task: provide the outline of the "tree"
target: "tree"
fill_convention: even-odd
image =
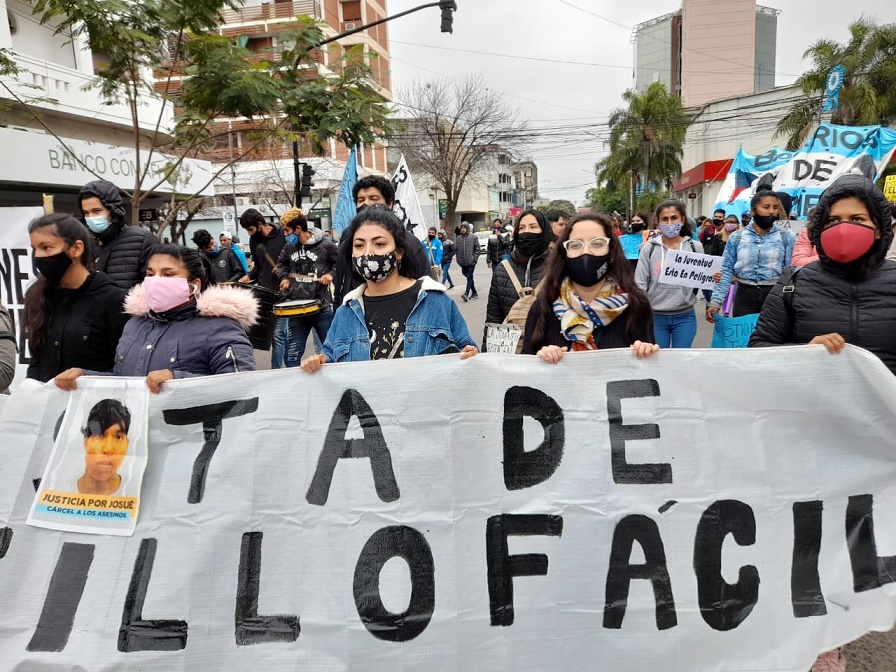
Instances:
[[[486,159],[500,152],[511,153],[528,138],[527,123],[520,119],[519,111],[508,104],[503,96],[487,88],[481,76],[472,76],[452,82],[444,79],[427,82],[417,82],[399,94],[400,104],[407,115],[404,120],[405,130],[391,137],[391,144],[404,153],[411,170],[424,173],[446,194],[448,231],[453,231],[460,221],[455,209],[465,185],[484,168]]]
[[[570,201],[562,199],[556,199],[558,200],[553,200],[549,203],[548,210],[556,210],[564,213],[565,215],[570,216],[576,214],[576,206]]]
[[[628,194],[616,189],[612,189],[608,186],[600,186],[594,188],[588,189],[585,196],[589,206],[592,211],[604,213],[621,212],[625,212],[628,199]]]
[[[807,49],[802,58],[812,60],[813,67],[796,80],[795,86],[802,92],[802,97],[794,103],[777,125],[776,137],[787,138],[787,150],[797,150],[805,144],[814,127],[821,121],[828,73],[838,64],[845,69],[845,79],[839,93],[839,107],[831,114],[831,123],[843,125],[887,125],[896,121],[896,23],[879,26],[869,19],[863,18],[849,25],[849,40],[842,44],[830,39],[819,40]]]
[[[690,120],[685,112],[679,97],[670,94],[662,83],[654,82],[642,95],[631,89],[622,94],[627,107],[615,109],[609,120],[609,155],[596,165],[599,182],[612,182],[618,185],[630,184],[635,180],[640,181],[645,192],[653,186],[661,190],[670,190],[673,180],[681,175],[681,162],[686,133]]]
[[[372,83],[372,73],[359,49],[348,50],[339,62],[329,64],[328,74],[318,76],[315,48],[324,38],[322,26],[308,17],[298,17],[293,29],[278,33],[277,47],[261,59],[240,43],[218,33],[222,10],[241,8],[239,0],[34,0],[34,10],[43,23],[55,19],[58,33],[85,36],[94,54],[100,55],[105,65],[91,84],[103,101],[123,101],[130,108],[133,125],[133,146],[138,155],[134,187],[129,193],[134,222],[141,203],[167,182],[175,193],[185,181],[185,159],[195,157],[231,131],[215,127],[214,120],[221,117],[254,121],[252,144],[234,153],[195,194],[173,200],[160,230],[176,221],[183,202],[195,203],[195,198],[234,162],[251,155],[255,149],[274,138],[285,143],[297,138],[318,150],[330,137],[348,145],[373,142],[388,126],[388,112]],[[174,135],[163,127],[163,113],[149,133],[140,127],[139,109],[152,97],[176,108]],[[63,140],[34,113],[35,119],[64,144]]]

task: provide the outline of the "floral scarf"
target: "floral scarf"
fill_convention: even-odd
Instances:
[[[593,335],[596,330],[609,324],[626,310],[629,304],[628,294],[620,292],[615,283],[608,280],[604,285],[599,294],[593,301],[587,303],[574,293],[573,286],[569,279],[564,279],[560,289],[560,296],[553,304],[554,315],[559,319],[563,336],[572,344],[572,350],[597,350],[597,345]]]

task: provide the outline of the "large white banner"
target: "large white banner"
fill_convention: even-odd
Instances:
[[[427,227],[406,159],[402,154],[391,180],[395,189],[395,201],[393,209],[395,213],[404,224],[407,229],[412,231],[416,237],[422,241],[427,237]]]
[[[25,293],[28,286],[36,277],[31,258],[32,254],[28,229],[30,221],[45,214],[42,207],[9,207],[0,209],[0,296],[12,319],[17,342],[19,357],[16,376],[16,382],[21,381],[25,376],[27,353],[21,330]]]
[[[51,386],[15,393],[5,406],[0,435],[0,669],[183,670],[566,670],[806,672],[818,653],[896,622],[896,380],[874,356],[853,348],[835,356],[815,346],[735,351],[665,351],[638,361],[628,351],[576,352],[554,367],[528,357],[483,354],[462,363],[457,356],[327,366],[313,376],[289,369],[169,382],[149,403],[149,460],[134,537],[107,537],[33,528],[24,524],[68,397]],[[96,383],[83,379],[80,394],[91,394]]]

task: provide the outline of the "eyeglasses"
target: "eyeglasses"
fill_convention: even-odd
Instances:
[[[586,242],[578,239],[571,239],[564,242],[563,245],[566,251],[568,257],[574,258],[580,256],[586,252],[586,246],[588,253],[598,256],[604,254],[609,250],[610,238],[606,237],[595,237]]]

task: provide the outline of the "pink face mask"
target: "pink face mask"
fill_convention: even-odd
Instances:
[[[738,224],[734,223],[725,223],[724,225],[724,229],[729,233],[734,231],[738,228]]]
[[[874,244],[877,230],[862,225],[845,222],[827,228],[821,233],[820,240],[823,251],[831,260],[841,263],[850,263],[857,260],[866,254]]]
[[[187,303],[192,297],[193,286],[184,277],[172,277],[150,276],[145,278],[143,285],[148,306],[155,314],[163,313]]]

